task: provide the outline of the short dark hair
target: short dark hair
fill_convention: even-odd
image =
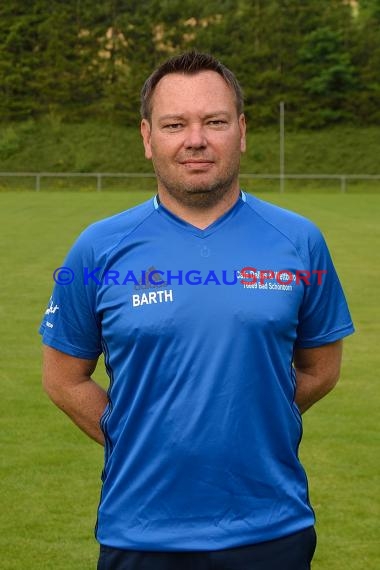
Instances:
[[[242,90],[234,74],[225,66],[211,55],[195,51],[191,51],[170,58],[162,64],[149,76],[144,85],[141,92],[141,115],[143,119],[151,120],[152,108],[152,97],[155,89],[158,83],[164,76],[174,73],[180,73],[190,75],[209,70],[214,71],[220,75],[232,89],[235,95],[237,112],[239,116],[243,112],[244,102]]]

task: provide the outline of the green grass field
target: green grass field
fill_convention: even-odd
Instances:
[[[88,223],[124,209],[148,197],[147,193],[0,192],[1,277],[0,298],[1,358],[0,362],[1,402],[1,497],[0,527],[1,569],[9,570],[95,570],[98,550],[93,535],[100,483],[103,450],[83,435],[49,402],[40,386],[40,342],[37,329],[52,288],[52,270],[61,265],[67,249],[77,235]],[[269,194],[260,196],[306,215],[318,224],[325,233],[344,286],[357,330],[356,334],[346,340],[341,381],[331,395],[307,412],[304,418],[304,436],[301,452],[309,477],[311,499],[316,511],[319,542],[313,570],[376,570],[380,569],[379,540],[379,403],[379,341],[380,323],[378,290],[380,239],[380,196],[375,194],[321,194],[309,193]],[[94,376],[104,383],[105,375],[100,371]]]

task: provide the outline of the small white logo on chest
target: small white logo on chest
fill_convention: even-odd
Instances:
[[[147,293],[137,294],[132,294],[132,303],[133,307],[136,307],[144,305],[172,302],[173,302],[173,290],[162,290],[158,291],[151,291]]]

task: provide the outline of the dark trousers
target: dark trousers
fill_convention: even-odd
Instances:
[[[139,551],[116,549],[101,545],[97,570],[310,570],[312,560],[316,545],[316,536],[314,526],[302,531],[280,539],[254,545],[216,551],[198,552],[167,552]]]

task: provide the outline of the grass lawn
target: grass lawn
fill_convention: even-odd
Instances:
[[[68,248],[79,232],[91,222],[124,209],[149,197],[148,193],[90,192],[0,192],[1,259],[0,316],[1,356],[0,364],[1,402],[1,483],[0,542],[2,570],[95,570],[98,550],[92,531],[96,516],[103,456],[102,449],[83,435],[47,399],[40,388],[40,342],[37,329],[52,288],[52,270],[61,265]],[[380,569],[379,540],[379,405],[378,372],[380,368],[378,343],[380,328],[378,293],[380,238],[380,196],[376,194],[305,193],[270,193],[259,196],[306,215],[318,224],[324,232],[346,292],[357,330],[356,334],[346,340],[341,381],[331,395],[311,409],[304,417],[304,436],[301,452],[309,477],[311,499],[316,511],[319,542],[313,570],[376,570]],[[105,374],[101,370],[94,376],[105,382]]]

